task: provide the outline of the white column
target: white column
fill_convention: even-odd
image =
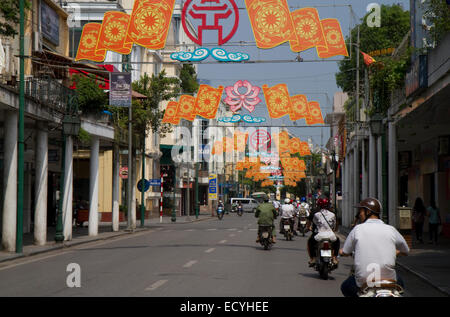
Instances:
[[[98,236],[98,200],[99,162],[99,138],[96,136],[91,136],[91,141],[90,164],[90,189],[89,194],[90,192],[89,203],[90,201],[89,210],[89,236]]]
[[[359,156],[360,158],[359,151],[359,145],[354,148],[353,163],[353,194],[354,192],[353,200],[352,204],[354,205],[360,202],[360,179],[359,160]]]
[[[136,179],[137,171],[136,153],[134,149],[133,148],[132,161],[132,171],[131,180],[132,184],[131,188],[132,193],[131,210],[131,225],[132,229],[136,229]]]
[[[376,153],[377,155],[376,147],[376,143],[375,136],[371,134],[369,137],[369,196],[372,197],[377,197],[377,187],[376,189],[377,183],[377,176]],[[377,173],[381,173],[380,169]]]
[[[368,164],[366,157],[367,157],[366,148],[366,142],[364,138],[361,143],[362,147],[362,159],[361,157],[362,165],[362,199],[364,199],[368,197],[369,185],[368,175],[367,166],[367,162]]]
[[[37,245],[43,245],[46,243],[47,235],[47,203],[48,181],[48,134],[47,127],[42,124],[38,124],[36,138],[36,166],[35,189],[35,204],[34,227],[34,243]]]
[[[112,231],[118,231],[119,229],[119,187],[120,180],[119,176],[120,164],[120,160],[119,146],[114,143],[113,156],[113,181],[112,204]]]
[[[24,184],[23,191],[23,233],[31,233],[31,212],[32,208],[31,204],[32,196],[32,175],[31,170],[30,163],[25,163],[24,169],[25,168],[23,184]]]
[[[63,211],[62,209],[63,214],[64,240],[72,240],[72,212],[73,190],[73,141],[71,136],[66,136],[65,160],[64,181]]]
[[[389,197],[388,201],[389,215],[389,224],[396,227],[396,216],[398,201],[398,180],[397,173],[398,175],[397,166],[397,155],[396,132],[396,126],[394,122],[390,122],[388,126],[388,175]]]
[[[341,169],[342,173],[341,180],[342,178],[341,184],[342,204],[341,209],[342,207],[342,224],[345,228],[346,225],[347,209],[346,205],[347,201],[347,190],[346,192],[347,181],[346,176],[347,156],[344,161],[342,163]]]
[[[378,199],[383,206],[383,199],[384,201],[383,192],[383,171],[382,167],[383,159],[383,155],[385,155],[382,150],[382,136],[377,137],[377,168],[378,172],[377,177],[377,189]]]
[[[348,185],[347,186],[348,193],[347,206],[347,226],[349,226],[351,222],[350,223],[351,216],[353,209],[353,200],[354,194],[353,185],[354,181],[353,172],[354,168],[353,159],[354,161],[353,151],[349,151],[348,155],[347,172]]]
[[[14,252],[16,248],[16,237],[17,215],[17,177],[18,125],[18,116],[17,112],[4,111],[5,120],[4,125],[4,171],[3,180],[4,194],[3,207],[2,230],[2,246],[7,251]]]

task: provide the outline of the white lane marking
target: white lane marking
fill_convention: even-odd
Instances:
[[[156,230],[159,230],[157,231],[162,230],[165,228],[156,228]]]
[[[236,235],[234,234],[230,234],[229,237],[234,237]]]
[[[257,229],[249,229],[249,231],[257,231]]]
[[[165,284],[165,283],[169,281],[167,280],[160,280],[156,282],[151,285],[144,290],[146,291],[152,291],[160,287]]]
[[[244,231],[240,230],[239,229],[238,233],[242,233]]]
[[[192,266],[198,262],[199,261],[193,260],[191,261],[190,261],[184,265],[183,266],[184,268],[188,268]]]
[[[215,249],[216,248],[211,248],[207,250],[206,249],[205,253],[210,253],[214,251]]]
[[[217,231],[217,229],[207,229],[207,231]]]
[[[226,229],[229,231],[236,231],[238,229],[234,228],[230,228],[232,229]]]
[[[196,229],[187,229],[184,231],[191,232],[196,231]]]
[[[218,243],[221,244],[223,244],[227,242],[227,240],[222,240]]]

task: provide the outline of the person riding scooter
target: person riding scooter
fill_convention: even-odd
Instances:
[[[403,236],[393,227],[384,223],[381,219],[381,204],[376,198],[366,198],[354,207],[358,209],[358,215],[360,223],[355,226],[349,234],[345,242],[343,248],[338,252],[342,256],[350,256],[354,251],[354,274],[342,283],[341,290],[344,296],[349,297],[357,297],[361,287],[371,283],[379,285],[389,283],[397,284],[404,288],[403,280],[398,276],[395,270],[396,256],[401,255],[407,255],[409,252],[409,248]],[[374,271],[379,273],[378,279],[374,279]]]
[[[334,264],[338,264],[337,256],[339,252],[340,242],[339,238],[333,233],[336,229],[336,216],[332,212],[328,210],[330,203],[328,198],[324,197],[318,199],[316,205],[320,208],[309,216],[309,220],[310,224],[308,229],[313,232],[311,236],[308,240],[307,245],[308,252],[310,257],[309,266],[313,267],[315,264],[317,245],[318,241],[322,239],[328,239],[331,241],[333,252],[333,260]]]
[[[258,225],[261,226],[272,226],[273,230],[272,231],[272,243],[276,243],[275,232],[274,219],[278,218],[277,217],[277,213],[273,205],[274,204],[269,203],[269,199],[268,198],[264,198],[264,203],[260,204],[257,208],[255,213],[255,217],[258,218]],[[258,228],[258,234],[256,242],[259,243],[260,241],[260,228]]]
[[[291,203],[291,199],[286,198],[285,201],[285,205],[284,203],[281,207],[281,212],[280,229],[280,233],[284,235],[283,221],[288,220],[291,226],[291,229],[294,233],[294,220],[296,215],[296,211],[294,207]]]

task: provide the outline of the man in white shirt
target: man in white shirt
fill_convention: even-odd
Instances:
[[[341,288],[342,293],[347,297],[356,297],[360,288],[365,285],[375,285],[382,282],[395,282],[403,287],[403,281],[395,272],[396,255],[407,255],[409,252],[409,248],[405,240],[397,230],[393,227],[384,223],[380,218],[381,214],[381,205],[377,199],[373,198],[367,198],[360,202],[355,208],[359,208],[359,216],[361,224],[355,226],[348,236],[343,247],[339,252],[341,256],[350,256],[354,251],[354,259],[355,275],[350,276],[347,280],[342,283]]]
[[[286,198],[285,201],[285,205],[284,203],[281,207],[281,212],[280,229],[280,233],[283,234],[284,232],[283,225],[282,227],[283,221],[283,219],[289,219],[289,220],[291,223],[291,228],[293,232],[293,221],[296,214],[296,212],[295,208],[291,203],[290,199]]]

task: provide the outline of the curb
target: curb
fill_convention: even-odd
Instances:
[[[421,279],[437,290],[441,292],[447,296],[450,296],[450,293],[444,289],[436,285],[429,279],[420,273],[417,272],[412,269],[408,266],[404,264],[401,263],[401,261],[396,261],[396,264],[405,270]],[[347,237],[348,233],[340,231],[339,230],[339,235],[345,238]]]

